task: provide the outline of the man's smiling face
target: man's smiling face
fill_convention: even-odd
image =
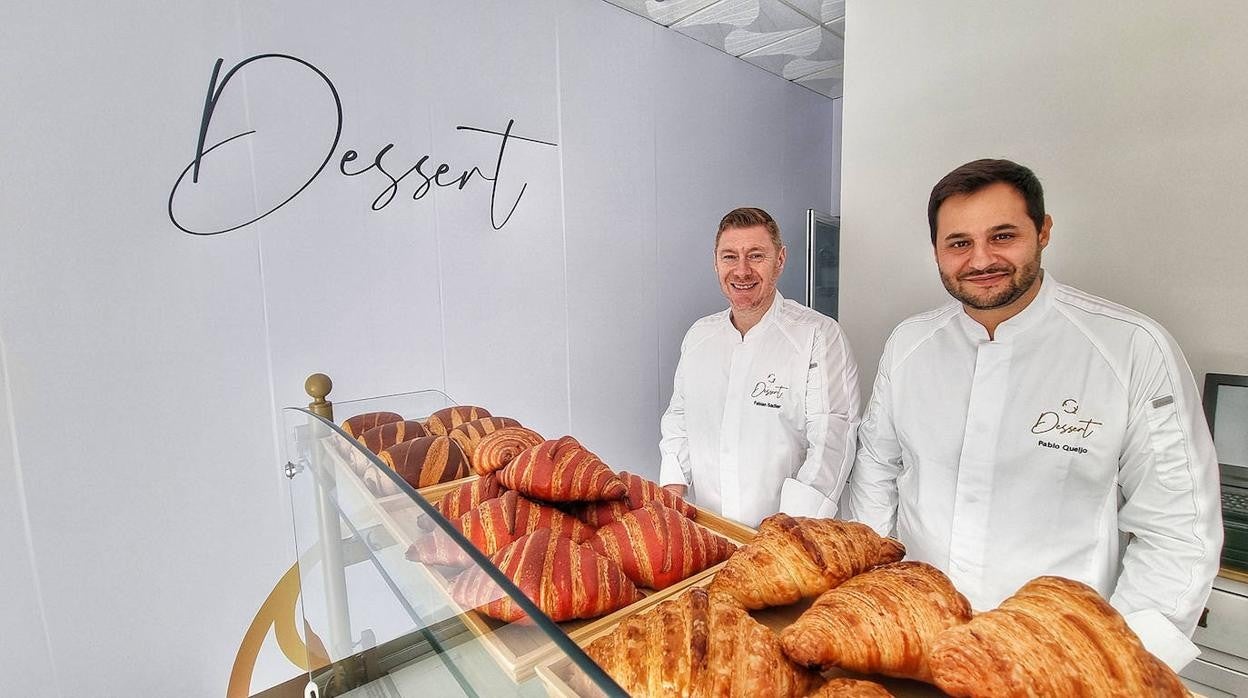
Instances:
[[[716,250],[716,269],[721,285],[721,289],[735,313],[751,314],[766,309],[773,299],[777,281],[784,268],[786,252],[783,247],[776,248],[765,226],[759,225],[746,228],[732,228],[722,231]]]

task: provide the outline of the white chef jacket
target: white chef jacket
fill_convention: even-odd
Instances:
[[[1020,313],[997,327],[994,339],[955,302],[900,323],[887,342],[863,424],[848,499],[854,517],[885,535],[895,530],[911,559],[924,560],[944,570],[977,610],[990,610],[1036,575],[1055,574],[1092,585],[1120,611],[1148,649],[1177,670],[1198,654],[1190,638],[1217,572],[1222,533],[1216,457],[1190,369],[1174,339],[1154,321],[1134,311],[1060,284],[1046,273],[1037,297]]]
[[[784,297],[777,292],[769,311],[744,336],[731,324],[730,309],[697,320],[684,337],[670,404],[662,419],[660,483],[691,485],[690,496],[700,506],[751,526],[777,511],[804,516],[833,516],[852,464],[860,406],[856,363],[836,321]]]

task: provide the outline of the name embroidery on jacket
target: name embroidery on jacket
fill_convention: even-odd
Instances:
[[[1075,398],[1063,400],[1059,410],[1041,412],[1030,430],[1032,434],[1069,435],[1078,435],[1081,439],[1090,437],[1098,433],[1095,428],[1105,424],[1092,418],[1082,419],[1077,418],[1080,406]],[[1043,439],[1037,440],[1037,446],[1081,454],[1087,453],[1088,449],[1080,446],[1056,443]]]
[[[790,387],[776,384],[776,377],[774,373],[767,375],[766,379],[757,382],[751,394],[751,398],[754,398],[753,405],[778,409],[782,406],[778,402]]]

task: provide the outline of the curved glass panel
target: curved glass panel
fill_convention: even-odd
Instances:
[[[319,696],[465,696],[626,695],[594,663],[447,522],[426,499],[341,428],[301,408],[284,409],[289,487],[301,582],[302,627],[296,629],[308,648],[309,680],[317,685]],[[366,412],[390,411],[415,420],[454,403],[441,392],[423,392],[334,404],[338,420]],[[449,592],[456,575],[474,572],[487,578],[478,600],[511,598],[525,617],[506,624],[459,605]],[[431,545],[436,541],[449,549],[460,550],[467,569],[428,565],[407,559],[412,546]],[[539,667],[559,666],[559,686],[552,687]]]

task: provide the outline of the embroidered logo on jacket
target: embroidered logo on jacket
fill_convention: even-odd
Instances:
[[[1080,405],[1075,398],[1063,400],[1059,410],[1042,412],[1030,429],[1032,434],[1056,436],[1061,435],[1078,435],[1080,439],[1091,437],[1097,433],[1097,428],[1105,424],[1092,418],[1080,419],[1078,415]],[[1038,446],[1082,454],[1087,453],[1087,449],[1079,446],[1065,445],[1042,439],[1037,442]]]
[[[783,398],[784,393],[788,390],[788,386],[777,385],[775,373],[767,375],[766,379],[757,382],[752,392],[751,396],[755,405],[765,407],[774,408],[778,409],[782,406],[776,403]]]

